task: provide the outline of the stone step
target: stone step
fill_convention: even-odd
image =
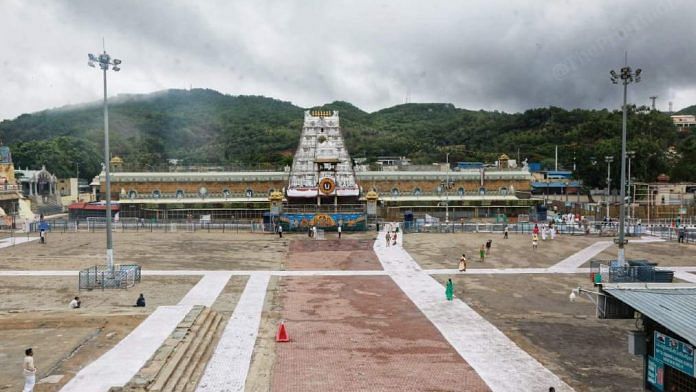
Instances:
[[[195,342],[197,342],[197,336],[201,328],[208,328],[214,315],[210,310],[206,308],[201,313],[198,319],[194,320],[186,335],[176,347],[157,377],[154,381],[148,388],[149,391],[156,392],[162,392],[170,390],[166,388],[167,384],[174,386],[179,377],[175,374],[178,366],[185,366],[187,361],[189,361],[191,353],[195,350]],[[171,379],[175,376],[173,383]]]
[[[203,355],[194,368],[190,378],[191,381],[186,384],[184,391],[187,392],[195,392],[209,362],[221,338],[227,321],[225,319],[221,314],[220,316],[220,323]]]
[[[163,344],[133,378],[123,387],[113,387],[112,392],[169,392],[189,390],[194,390],[202,372],[197,369],[203,368],[212,352],[213,342],[219,338],[223,317],[217,313],[204,306],[196,305],[191,310],[177,326]],[[194,389],[187,389],[192,385]]]
[[[201,337],[201,341],[186,367],[183,371],[181,376],[173,391],[176,392],[181,392],[193,389],[197,386],[201,374],[195,375],[195,371],[201,363],[205,364],[212,353],[211,347],[215,347],[213,343],[217,341],[216,337],[219,337],[221,331],[222,315],[216,314],[215,318],[207,332]]]
[[[163,385],[162,391],[175,391],[178,384],[181,381],[185,382],[184,374],[186,373],[186,369],[190,367],[192,362],[195,362],[197,357],[196,353],[200,350],[201,345],[205,344],[207,335],[210,330],[217,327],[216,323],[217,315],[213,312],[209,312],[205,319],[199,324],[193,326],[192,328],[195,332],[195,336],[192,340],[182,358],[169,376],[165,383]],[[154,392],[159,390],[153,389]]]
[[[152,384],[157,378],[169,359],[174,353],[174,351],[189,331],[195,321],[206,307],[200,306],[194,306],[165,341],[162,345],[126,386],[133,388],[140,387],[145,388]]]

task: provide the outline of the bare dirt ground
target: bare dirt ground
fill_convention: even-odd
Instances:
[[[627,259],[640,259],[658,263],[659,267],[676,266],[696,266],[696,245],[681,244],[674,242],[640,243],[631,244],[631,239],[625,247],[625,255]],[[618,245],[613,245],[595,258],[602,260],[613,260],[617,258],[618,250]],[[589,267],[591,263],[587,262],[583,267]]]
[[[0,390],[19,391],[23,382],[21,367],[24,348],[34,347],[36,365],[39,371],[37,379],[50,375],[65,375],[58,384],[42,384],[37,386],[36,392],[56,391],[78,372],[84,365],[94,360],[110,349],[128,334],[158,306],[176,304],[201,277],[145,277],[137,287],[127,290],[91,291],[76,292],[77,278],[55,277],[5,277],[0,279],[0,298],[4,298],[0,305],[0,340]],[[68,309],[68,301],[78,294],[82,301],[83,308],[72,310]],[[148,306],[144,308],[133,307],[139,293],[144,293]]]
[[[553,240],[539,241],[538,250],[532,250],[532,242],[531,235],[523,234],[510,234],[506,241],[500,233],[463,233],[449,234],[427,233],[413,233],[404,236],[404,247],[419,264],[423,269],[456,268],[462,253],[466,254],[468,262],[468,268],[514,268],[549,267],[569,256],[598,241],[607,239],[595,236],[558,236]],[[479,262],[479,248],[489,239],[493,239],[491,251],[483,263]]]
[[[454,276],[455,294],[503,332],[519,346],[578,391],[604,392],[617,391],[642,391],[641,375],[642,363],[640,358],[627,354],[627,332],[635,328],[634,320],[600,320],[595,317],[594,305],[584,297],[579,297],[575,303],[570,303],[568,299],[571,289],[579,286],[592,287],[586,275],[545,274],[519,276],[487,275]],[[448,277],[442,275],[436,277],[443,285]]]
[[[224,322],[226,322],[232,314],[246,285],[249,276],[232,276],[225,287],[211,307],[211,309],[223,315]]]
[[[238,233],[177,232],[173,233],[128,232],[124,233],[114,232],[114,251],[116,260],[122,264],[138,263],[145,269],[178,269],[241,270],[260,269],[273,270],[281,268],[291,236],[280,239],[270,234]],[[9,270],[76,270],[104,262],[105,233],[63,233],[55,232],[49,234],[46,244],[41,244],[37,241],[0,249],[0,269]],[[296,238],[305,238],[299,234]]]
[[[321,241],[315,240],[294,240],[290,242],[286,268],[290,270],[379,270],[383,268],[373,250],[373,240],[363,239],[349,239],[344,236],[341,240],[333,239]]]
[[[309,391],[330,390],[353,391],[488,391],[487,386],[388,276],[370,277],[318,277],[286,278],[280,283],[281,297],[281,315],[286,321],[291,342],[277,345],[271,387],[271,391]]]

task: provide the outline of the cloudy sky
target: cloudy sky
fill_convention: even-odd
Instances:
[[[230,94],[266,95],[307,107],[337,100],[347,100],[369,112],[405,102],[450,102],[462,108],[510,111],[553,105],[568,108],[619,108],[622,90],[608,81],[608,70],[622,66],[626,49],[631,66],[643,68],[643,81],[630,87],[630,101],[648,105],[650,96],[658,95],[657,107],[666,111],[671,100],[675,109],[696,104],[696,3],[692,0],[497,0],[291,1],[196,1],[74,0],[68,1],[0,0],[0,119],[14,118],[22,113],[97,100],[102,96],[101,74],[87,65],[87,53],[101,51],[104,36],[108,53],[123,60],[122,72],[109,74],[109,94],[146,93],[169,88],[209,88]]]

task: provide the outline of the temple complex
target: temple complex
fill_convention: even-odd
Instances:
[[[532,177],[527,167],[509,167],[506,156],[502,156],[497,165],[452,170],[447,166],[406,166],[391,170],[370,171],[366,166],[354,165],[342,138],[338,111],[306,111],[299,144],[291,166],[284,171],[124,172],[112,162],[112,199],[118,200],[120,216],[151,219],[197,219],[203,215],[216,219],[257,219],[266,216],[292,230],[317,224],[330,229],[351,221],[356,229],[363,229],[368,222],[383,219],[403,219],[404,214],[422,215],[427,214],[451,220],[527,214],[539,201],[530,198]],[[105,178],[103,173],[93,181],[95,196],[103,186]]]

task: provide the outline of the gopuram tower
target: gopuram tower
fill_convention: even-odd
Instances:
[[[329,204],[336,205],[350,203],[358,203],[360,190],[356,182],[352,163],[341,134],[338,111],[305,111],[304,122],[299,145],[292,164],[287,192],[288,202],[292,204],[316,204],[317,206]]]

